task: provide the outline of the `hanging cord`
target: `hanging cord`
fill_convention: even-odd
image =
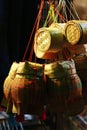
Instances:
[[[66,60],[71,60],[72,56],[72,55],[69,49],[67,48],[69,47],[63,47],[62,50],[63,59]]]
[[[73,7],[71,5],[71,3],[67,0],[68,3],[68,5],[66,4],[66,7],[68,11],[70,13],[70,18],[72,17],[73,19],[75,19],[75,17],[71,11],[71,9],[73,9]],[[68,7],[69,4],[70,8]],[[71,9],[70,8],[71,8]]]
[[[48,12],[48,14],[44,23],[43,27],[46,27],[47,26],[47,22],[49,18],[50,14],[49,16],[50,12],[50,9]]]
[[[59,10],[60,10],[59,6],[61,5],[59,3],[58,7],[55,8],[55,11],[56,13],[59,17],[62,22],[67,22],[67,19],[61,14]]]
[[[69,8],[66,3],[67,10],[71,13],[70,14],[74,20],[75,18],[75,17],[70,10],[72,9],[72,12],[73,10],[75,14],[78,19],[79,20],[80,20],[79,16],[74,5],[75,4],[71,4],[73,3],[68,1],[70,0],[67,0],[67,2],[69,5],[71,9],[69,9]]]
[[[38,30],[40,21],[41,19],[42,12],[44,4],[44,0],[42,0],[41,3],[38,15],[37,20],[38,18],[37,22],[36,31]]]
[[[50,22],[56,22],[56,18],[55,12],[54,8],[55,8],[53,4],[51,2],[50,5],[50,12],[48,21],[48,25]],[[54,20],[55,20],[55,21],[54,21]]]
[[[71,1],[71,3],[72,7],[79,21],[80,19],[80,18],[78,14],[74,4],[73,5]]]
[[[37,18],[36,18],[33,29],[32,30],[28,43],[28,44],[25,51],[22,61],[24,61],[27,53],[28,51],[28,47],[29,49],[30,44],[33,34],[37,21]]]
[[[68,20],[66,19],[65,18],[60,12],[61,8],[63,8],[63,4],[62,0],[60,0],[58,6],[56,8],[54,5],[54,15],[55,13],[54,22],[58,21],[57,20],[58,15],[62,22],[64,22]],[[52,2],[49,0],[50,5],[52,5]]]
[[[60,20],[63,22],[67,22],[67,17],[65,18],[60,12],[61,10],[65,10],[64,13],[65,14],[66,14],[65,2],[62,0],[60,0],[58,4],[55,8],[56,16],[56,20],[59,15]],[[66,16],[67,15],[65,15],[65,16]]]
[[[39,33],[36,33],[39,27],[39,25],[41,18],[43,8],[44,4],[44,0],[42,0],[42,1],[39,11],[38,16],[38,20],[35,33],[36,35],[36,46],[35,50],[37,51],[37,34]],[[36,61],[36,55],[35,57],[35,63]],[[33,44],[34,46],[34,43]],[[33,51],[33,48],[32,49]]]
[[[51,22],[52,19],[52,24],[54,22],[58,22],[57,18],[58,14],[63,22],[64,22],[65,18],[60,14],[58,10],[60,9],[56,7],[55,6],[51,1],[52,0],[49,0],[49,3],[50,7],[48,13],[48,14],[45,21],[44,26],[45,28],[47,25],[48,24]],[[62,5],[59,4],[59,6],[60,6]],[[66,19],[66,21],[67,21],[67,20]]]
[[[52,21],[53,23],[56,18],[54,10],[54,5],[51,3],[50,2],[50,6],[47,17],[46,18],[45,22],[43,26],[46,27],[48,24],[48,27],[50,22],[50,25]]]
[[[35,33],[36,33],[39,27],[40,22],[42,13],[43,8],[44,4],[44,0],[42,0],[40,6],[39,12],[37,17],[37,21]],[[33,40],[33,44],[31,48],[31,53],[28,60],[31,60],[32,58],[34,47],[34,42]],[[36,55],[35,57],[35,64],[36,62]]]
[[[40,9],[36,18],[33,29],[32,30],[28,43],[28,44],[25,51],[22,61],[24,61],[27,53],[28,51],[28,49],[30,45],[31,41],[35,28],[36,26],[36,32],[38,29],[40,20],[43,6],[44,4],[44,0],[42,0],[40,5]],[[31,48],[32,51],[31,51],[29,60],[31,60],[32,54],[33,56],[33,44],[32,46],[32,50]]]
[[[66,4],[65,0],[63,0],[62,4],[63,8],[62,11],[64,16],[67,20],[68,22],[68,18],[66,8]]]
[[[69,0],[67,0],[67,3],[66,2],[65,0],[60,0],[58,6],[55,8],[55,10],[61,21],[66,22],[68,21],[68,16],[67,16],[67,13],[66,10],[68,10],[69,13],[70,13],[70,20],[72,16],[72,18],[75,19],[75,16],[73,15],[72,10],[74,12],[77,18],[80,20],[80,19],[76,10],[74,4],[72,4],[72,2],[70,2]],[[63,12],[62,12],[65,15],[63,16],[60,14],[61,9]],[[71,7],[69,8],[68,5]],[[67,5],[67,4],[69,4]],[[56,16],[56,17],[58,17]],[[65,17],[64,17],[65,16]]]

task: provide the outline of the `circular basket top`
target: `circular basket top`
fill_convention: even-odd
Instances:
[[[43,56],[48,49],[49,49],[51,41],[51,38],[50,33],[47,28],[43,27],[44,28],[41,28],[36,32],[34,42],[35,40],[34,49],[35,53],[38,58],[44,57]]]
[[[80,24],[74,21],[71,21],[67,22],[67,23],[65,27],[65,34],[66,38],[70,44],[74,45],[78,43],[81,37],[82,31],[81,33],[81,28]]]

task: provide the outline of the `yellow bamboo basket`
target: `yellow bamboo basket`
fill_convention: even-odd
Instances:
[[[58,24],[60,23],[54,23],[48,27],[43,27],[38,29],[35,35],[34,42],[34,51],[36,55],[36,57],[41,58],[43,58],[46,53],[51,52],[56,52],[64,45],[66,45],[66,40],[64,34],[64,28],[65,24],[64,23]]]
[[[15,109],[14,111],[14,107],[12,111],[14,113],[20,114],[24,114],[28,113],[33,114],[41,114],[43,107],[43,106],[45,102],[45,89],[43,77],[44,68],[43,65],[36,63],[29,62],[25,61],[27,62],[20,62],[17,70],[16,75],[12,83],[12,87],[11,91],[12,95],[12,99]]]
[[[13,62],[13,64],[11,66],[9,73],[4,82],[3,88],[6,99],[9,100],[9,99],[11,95],[10,93],[11,89],[11,81],[15,78],[16,72],[18,65],[18,63],[17,62]]]
[[[86,44],[87,42],[87,21],[81,20],[70,20],[72,21],[68,21],[65,26],[65,35],[67,40],[71,45],[80,44]]]
[[[12,64],[8,75],[4,81],[3,87],[3,91],[7,102],[7,113],[10,113],[12,110],[12,102],[11,89],[11,84],[15,77],[16,72],[18,65],[18,63],[17,62],[13,62]]]

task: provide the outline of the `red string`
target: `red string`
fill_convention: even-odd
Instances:
[[[40,9],[36,18],[33,29],[32,30],[28,43],[28,44],[25,51],[22,61],[24,61],[27,53],[28,51],[28,47],[29,49],[30,44],[33,34],[35,28],[36,26],[36,32],[38,30],[41,16],[42,11],[44,3],[44,0],[42,0],[40,5]],[[31,51],[32,53],[30,53],[30,59],[29,57],[30,61],[33,54],[33,46],[32,44],[32,48]]]
[[[59,15],[60,19],[64,22],[66,21],[67,23],[67,21],[64,16],[60,14],[57,8],[55,8],[56,13]]]
[[[36,33],[39,27],[39,25],[41,17],[43,7],[44,3],[44,0],[42,0],[42,3],[41,1],[39,12],[37,18],[36,30],[35,33]],[[34,47],[34,41],[31,48],[31,52],[29,57],[29,61],[33,59],[32,58]]]
[[[65,47],[62,49],[62,53],[65,61],[66,58],[66,60],[70,60],[71,58],[71,53],[67,47]]]
[[[43,7],[44,3],[44,0],[42,0],[40,5],[39,14],[38,12],[38,16],[37,20],[38,19],[36,28],[36,32],[38,30],[41,17]]]
[[[59,13],[58,9],[54,6],[54,9],[57,14],[64,23],[66,21],[67,23],[67,21],[64,16]],[[49,0],[50,6],[52,5],[52,4],[51,0]]]
[[[37,21],[37,18],[36,18],[33,29],[32,30],[28,43],[28,44],[25,51],[22,61],[24,61],[27,53],[28,51],[28,47],[29,49],[30,44],[33,34]]]

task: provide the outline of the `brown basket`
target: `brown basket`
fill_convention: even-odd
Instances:
[[[47,75],[47,79],[46,84],[48,89],[47,89],[48,91],[47,100],[50,107],[50,111],[53,112],[59,112],[66,113],[68,115],[75,115],[77,113],[81,112],[84,107],[84,102],[82,98],[82,86],[81,81],[76,72],[75,65],[73,60],[69,61],[56,62],[49,64],[45,65],[45,74]],[[75,107],[73,106],[75,103]],[[81,98],[81,103],[80,101]],[[81,105],[83,106],[80,106]]]
[[[13,113],[22,114],[30,113],[33,114],[41,114],[41,112],[43,108],[44,102],[45,104],[45,99],[46,89],[44,84],[43,75],[43,65],[38,64],[29,62],[24,62],[26,63],[20,63],[19,67],[17,71],[16,76],[14,79],[12,83],[12,87],[11,91],[12,95],[12,100],[15,108],[15,112],[14,110],[13,108]]]

